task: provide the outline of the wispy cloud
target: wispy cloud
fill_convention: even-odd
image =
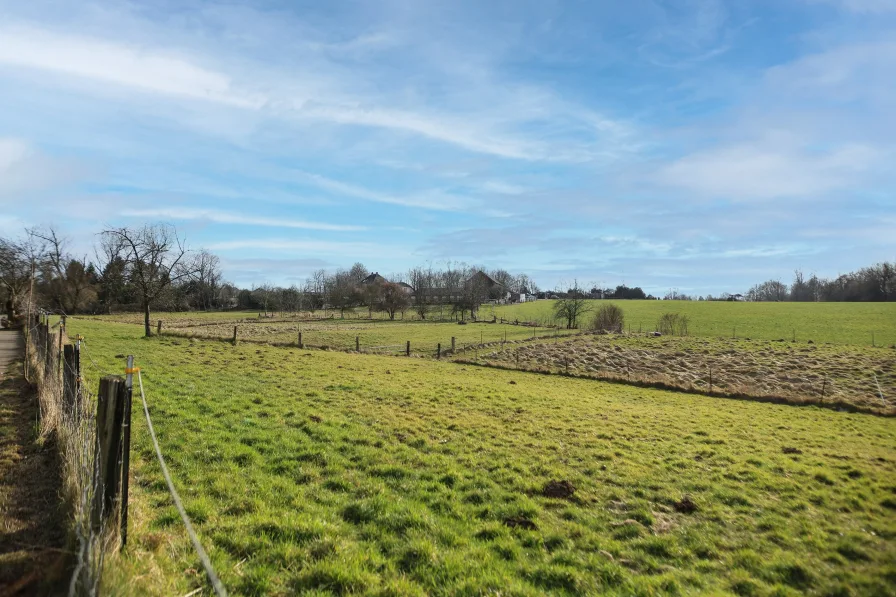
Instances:
[[[356,260],[363,258],[389,259],[402,256],[407,256],[407,250],[403,247],[379,243],[326,241],[310,239],[246,239],[209,243],[208,248],[215,251],[239,251],[250,250],[296,253],[311,256],[325,255],[339,258]]]
[[[189,220],[197,220],[225,224],[287,228],[327,231],[360,231],[368,229],[363,226],[340,224],[333,224],[285,218],[262,217],[246,214],[233,213],[209,209],[202,209],[170,207],[172,208],[138,209],[131,209],[123,211],[121,215],[134,218],[157,218],[180,221]]]
[[[808,197],[855,185],[861,179],[857,177],[878,161],[882,155],[873,148],[861,145],[847,146],[824,152],[801,148],[788,149],[760,143],[730,146],[699,152],[677,160],[659,171],[655,179],[659,183],[692,191],[715,198],[743,200]]]
[[[259,108],[264,102],[264,98],[235,91],[229,76],[203,68],[174,53],[147,48],[140,49],[123,44],[90,38],[73,36],[31,27],[7,27],[0,28],[0,64],[51,71],[77,77],[82,77],[156,93],[217,102],[243,108]]]

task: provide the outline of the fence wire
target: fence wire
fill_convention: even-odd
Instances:
[[[181,517],[191,541],[199,557],[211,584],[219,597],[227,597],[227,592],[216,573],[207,554],[195,533],[178,493],[175,488],[164,460],[151,420],[146,399],[140,371],[138,369],[137,376],[144,411],[148,428],[160,466],[175,505]]]

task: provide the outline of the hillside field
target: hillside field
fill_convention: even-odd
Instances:
[[[437,361],[168,337],[140,338],[138,326],[82,319],[70,321],[70,333],[86,336],[85,376],[94,385],[101,372],[122,372],[125,354],[136,354],[160,443],[196,528],[230,594],[399,595],[499,593],[503,595],[586,594],[891,595],[896,577],[896,424],[893,419],[821,409],[744,402],[515,371],[501,371]],[[107,594],[184,594],[207,585],[163,481],[136,403],[132,457],[132,526],[128,551],[107,561]]]
[[[884,303],[833,303],[765,302],[683,301],[595,301],[589,301],[595,310],[604,302],[614,303],[623,309],[627,329],[649,331],[655,329],[658,318],[664,313],[680,313],[689,316],[689,334],[693,336],[716,337],[733,337],[769,340],[785,339],[805,342],[810,339],[817,343],[828,342],[838,344],[871,345],[873,333],[875,345],[896,345],[896,302]],[[552,320],[554,301],[546,300],[516,305],[492,307],[488,312],[510,320],[543,321]]]

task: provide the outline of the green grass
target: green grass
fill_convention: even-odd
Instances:
[[[134,326],[79,320],[69,326],[86,337],[88,377],[123,368],[125,353],[137,354],[154,422],[175,482],[221,578],[233,594],[342,594],[399,595],[500,593],[504,595],[587,594],[889,595],[896,580],[896,427],[893,420],[864,415],[726,400],[519,372],[491,370],[435,361],[171,338],[140,339]],[[134,420],[132,529],[127,554],[109,560],[107,594],[182,594],[204,585],[201,569],[170,501],[140,418]],[[577,489],[569,500],[542,496],[543,487],[551,480],[569,480]],[[685,495],[698,507],[683,514]]]
[[[623,308],[627,329],[649,331],[654,329],[658,319],[663,313],[678,312],[689,316],[689,333],[693,336],[720,337],[747,337],[766,340],[793,339],[800,341],[829,342],[837,344],[871,345],[873,333],[876,346],[896,344],[896,302],[884,303],[770,303],[679,301],[590,301],[595,309],[605,302],[611,302]],[[551,321],[554,301],[538,301],[518,305],[491,307],[487,312],[512,320]]]
[[[456,323],[420,321],[362,321],[333,319],[335,320],[290,322],[267,321],[256,323],[243,323],[238,326],[238,339],[243,340],[274,343],[297,343],[298,332],[302,330],[303,344],[315,347],[325,347],[340,350],[355,350],[356,339],[362,351],[398,353],[405,351],[407,341],[411,342],[412,353],[434,357],[440,343],[443,351],[450,349],[452,336],[458,350],[464,346],[505,340],[517,340],[537,337],[565,335],[571,333],[565,330],[485,323],[470,323],[462,326]],[[167,333],[197,337],[230,340],[233,336],[234,323],[206,324],[196,326],[184,327],[169,327]]]

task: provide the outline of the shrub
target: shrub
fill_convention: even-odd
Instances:
[[[688,326],[689,320],[687,316],[677,313],[664,313],[659,319],[657,323],[657,331],[665,335],[671,335],[684,336],[688,335]]]
[[[591,329],[597,331],[604,331],[621,333],[624,328],[624,314],[622,309],[615,304],[609,303],[600,306],[591,323]]]

